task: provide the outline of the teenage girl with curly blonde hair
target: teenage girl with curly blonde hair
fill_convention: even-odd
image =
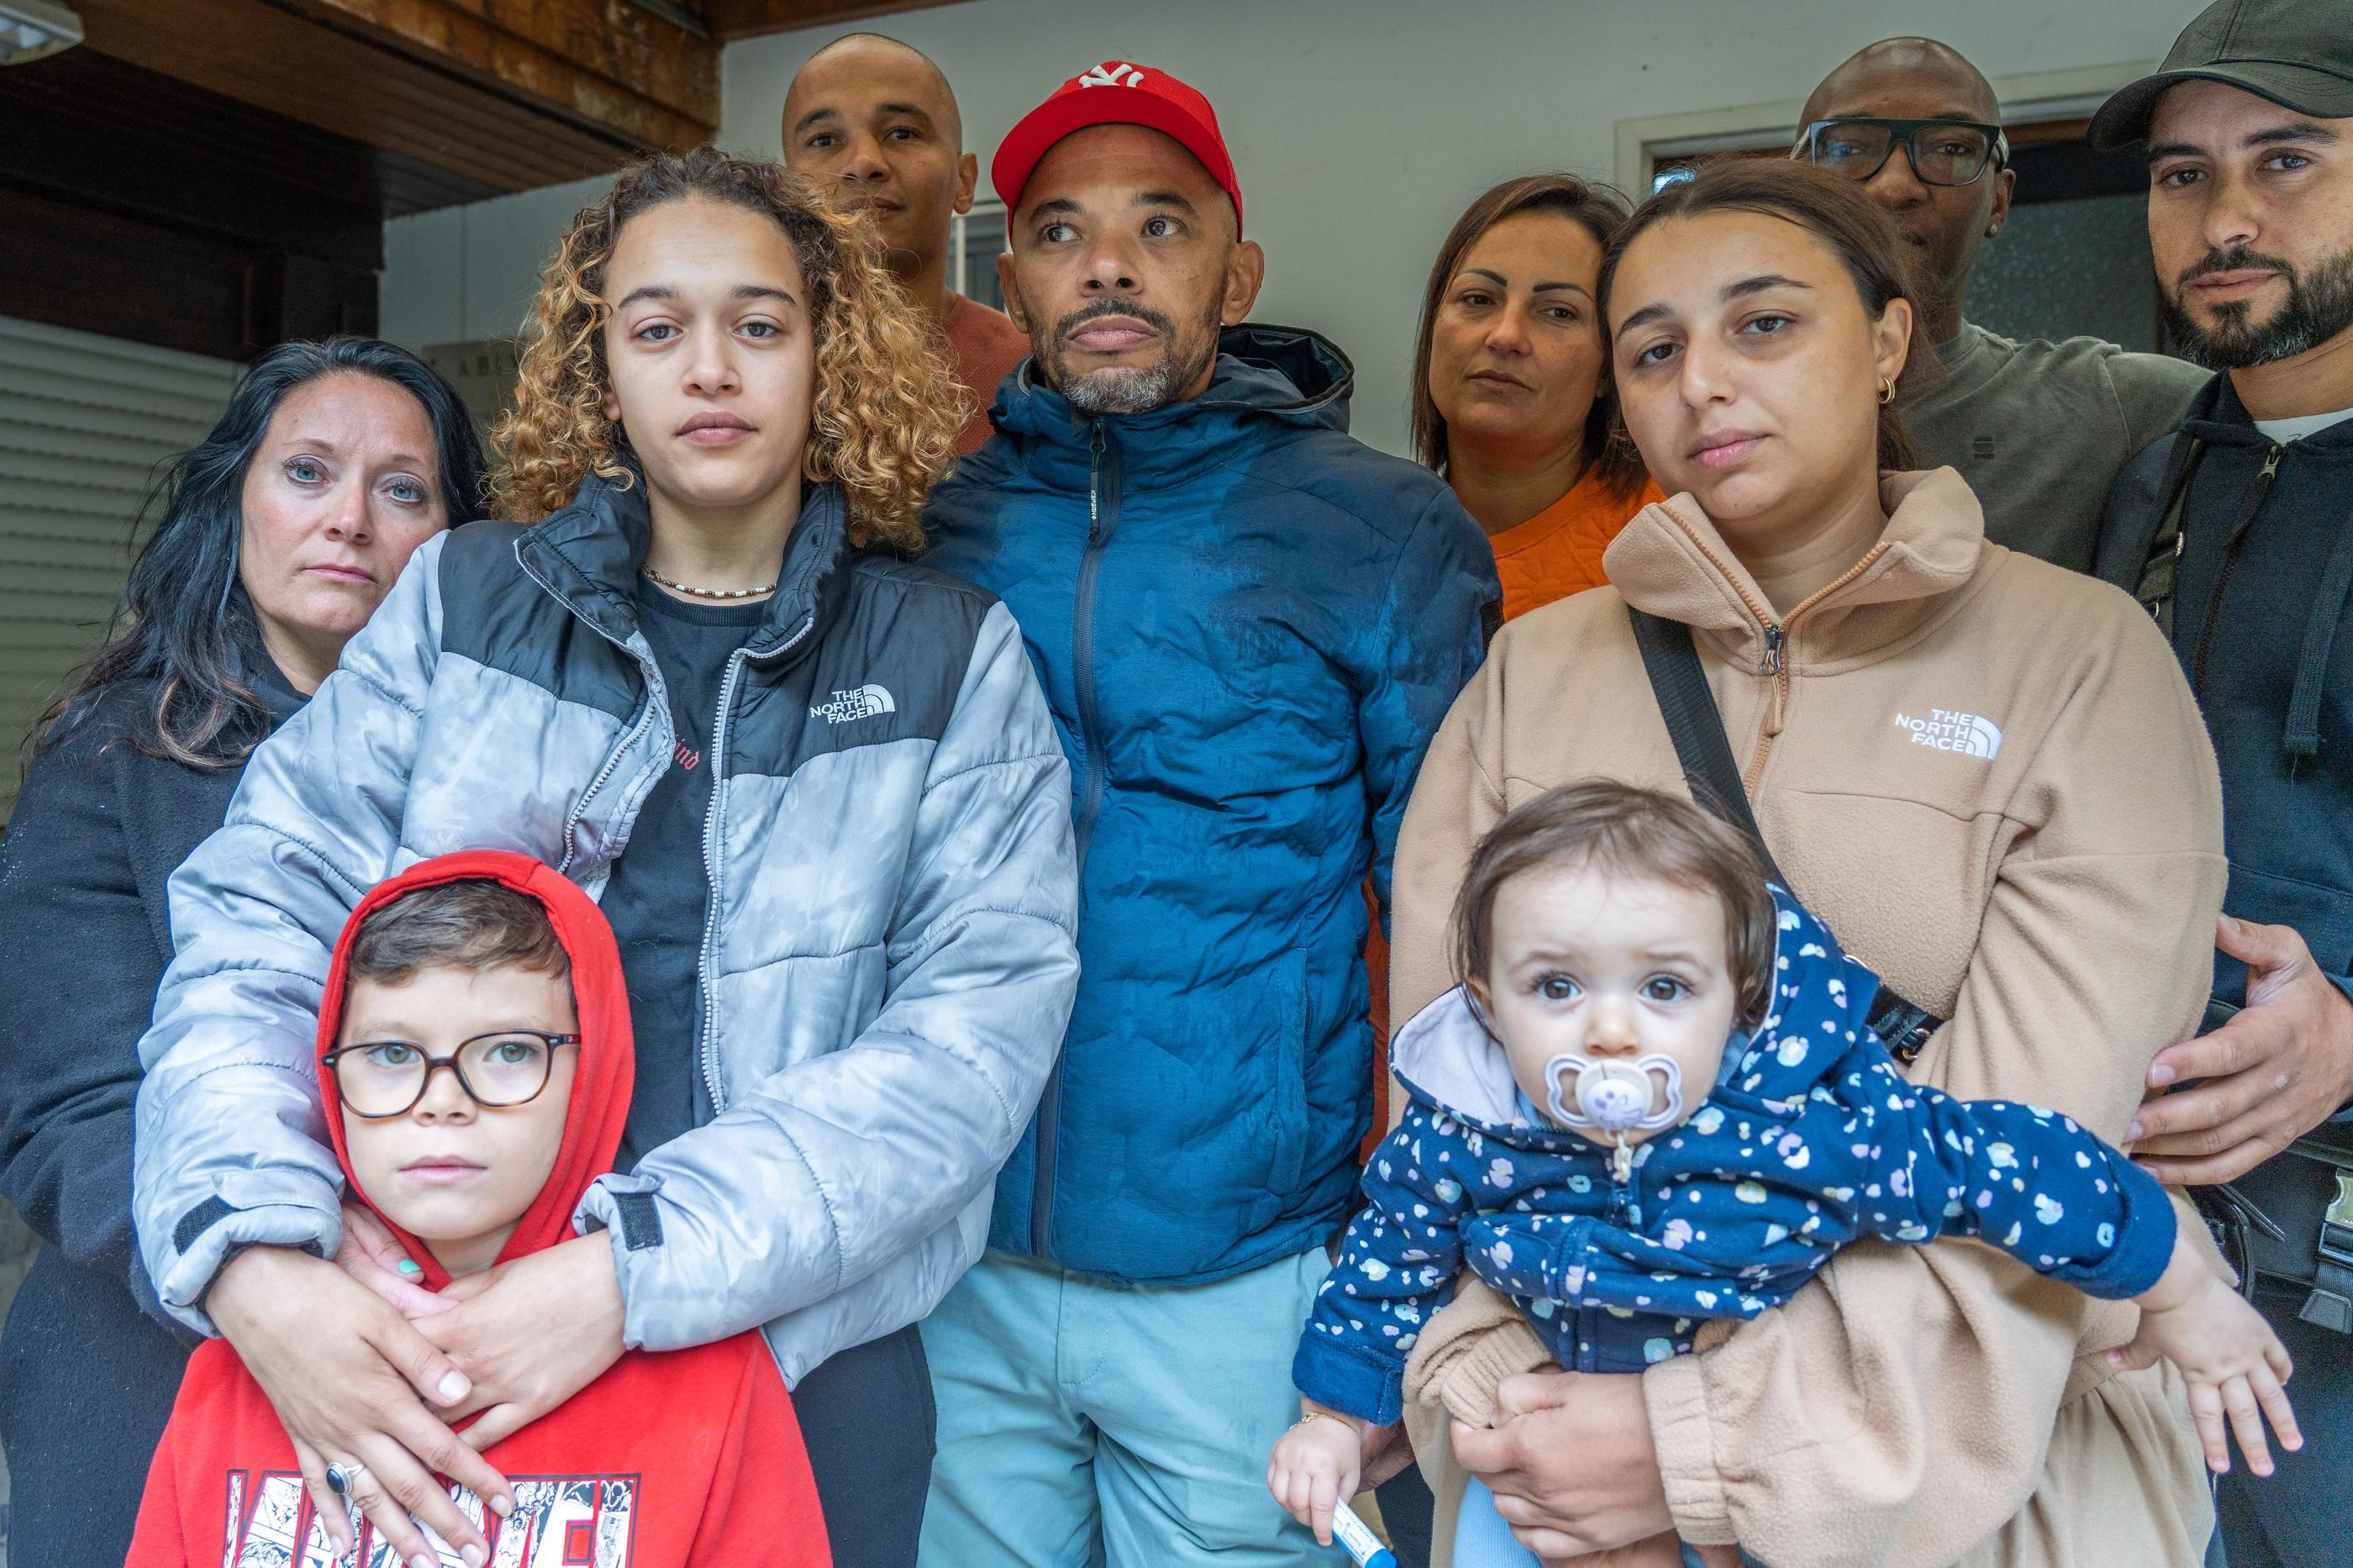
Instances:
[[[173,886],[178,954],[144,1042],[137,1205],[144,1257],[164,1306],[194,1328],[226,1334],[271,1398],[311,1479],[323,1545],[353,1546],[329,1468],[401,1562],[433,1561],[421,1526],[477,1563],[506,1529],[497,1444],[601,1375],[626,1349],[683,1350],[761,1327],[793,1391],[838,1565],[913,1568],[934,1440],[928,1374],[913,1329],[980,1252],[992,1183],[1029,1120],[1066,1026],[1077,973],[1070,775],[1017,626],[993,595],[912,563],[926,489],[949,463],[961,404],[866,219],[830,211],[817,186],[777,167],[705,150],[639,163],[576,217],[543,276],[494,490],[508,521],[468,524],[425,545],[304,712],[256,752],[231,814]],[[529,852],[594,892],[617,936],[636,1035],[636,1073],[618,1159],[573,1215],[578,1237],[501,1265],[438,1298],[416,1288],[390,1235],[342,1204],[316,1098],[315,1013],[335,933],[368,887],[421,858],[473,846]]]
[[[617,303],[604,290],[620,232],[634,217],[672,202],[730,206],[773,220],[804,275],[815,364],[814,406],[799,469],[803,480],[839,482],[849,503],[854,534],[913,553],[922,547],[919,516],[925,494],[951,461],[957,427],[944,390],[951,373],[931,346],[922,320],[887,268],[877,232],[865,219],[829,209],[814,183],[776,164],[729,158],[708,147],[684,156],[648,161],[627,171],[606,198],[581,210],[543,272],[521,363],[516,409],[501,423],[495,438],[503,462],[493,482],[501,516],[533,522],[566,504],[586,473],[625,482],[628,443],[617,419],[606,341]]]

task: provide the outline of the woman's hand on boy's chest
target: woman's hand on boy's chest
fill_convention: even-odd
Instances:
[[[611,1367],[623,1352],[626,1313],[615,1272],[608,1234],[598,1230],[455,1282],[442,1293],[459,1303],[448,1311],[416,1323],[417,1330],[458,1363],[473,1381],[473,1396],[450,1415],[452,1421],[480,1414],[461,1436],[477,1451],[485,1450],[561,1405]]]

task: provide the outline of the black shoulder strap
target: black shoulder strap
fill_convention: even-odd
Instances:
[[[2169,640],[2174,639],[2174,609],[2180,559],[2185,544],[2183,516],[2188,496],[2205,447],[2203,440],[2185,437],[2183,445],[2169,457],[2163,478],[2162,504],[2158,527],[2148,544],[2133,587],[2134,595],[2156,621]]]
[[[1787,889],[1789,883],[1775,861],[1754,816],[1738,766],[1687,625],[1630,607],[1629,614],[1650,682],[1694,799],[1709,812],[1744,833],[1762,858],[1768,879]]]
[[[1750,838],[1772,880],[1799,896],[1775,861],[1753,814],[1740,772],[1687,626],[1629,606],[1629,617],[1651,687],[1694,800]],[[1870,1015],[1870,1025],[1898,1060],[1909,1064],[1944,1020],[1912,1004],[1883,983]]]

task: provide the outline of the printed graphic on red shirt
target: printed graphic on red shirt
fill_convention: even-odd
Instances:
[[[634,1526],[640,1478],[637,1475],[511,1477],[516,1509],[501,1521],[464,1488],[451,1487],[451,1500],[491,1542],[490,1568],[629,1568],[633,1562]],[[299,1472],[231,1470],[226,1476],[222,1568],[338,1568],[338,1558]],[[361,1568],[404,1568],[400,1557],[353,1509]],[[445,1568],[463,1568],[461,1558],[429,1529],[423,1532]]]

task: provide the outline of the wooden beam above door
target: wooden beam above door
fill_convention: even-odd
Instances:
[[[500,191],[524,190],[608,173],[626,157],[654,148],[682,150],[709,140],[719,121],[718,42],[634,0],[77,0],[90,48]],[[672,7],[691,23],[692,5]]]
[[[723,43],[749,37],[850,21],[937,6],[956,0],[699,0],[700,9],[713,37]]]

